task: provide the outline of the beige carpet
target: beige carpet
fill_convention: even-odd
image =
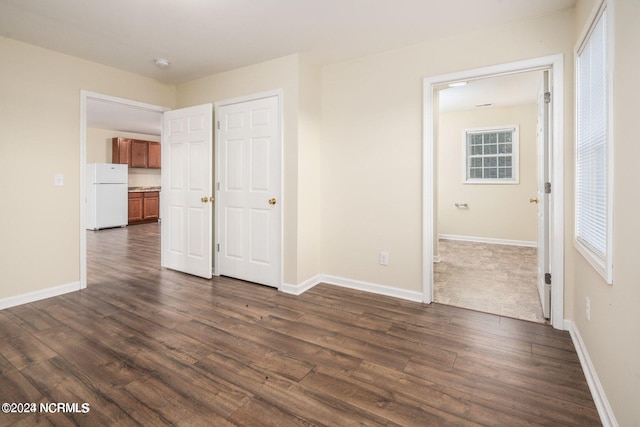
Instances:
[[[520,319],[544,323],[537,286],[537,250],[534,248],[448,240],[439,240],[440,263],[434,263],[434,298],[436,302]]]

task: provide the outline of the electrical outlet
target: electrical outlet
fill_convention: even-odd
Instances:
[[[54,176],[54,186],[64,186],[64,174],[62,173],[55,173]]]
[[[587,295],[586,300],[585,313],[587,320],[590,320],[591,310],[591,304],[590,299]]]
[[[379,264],[384,266],[388,266],[389,264],[389,254],[390,253],[382,251],[384,252],[380,252],[379,257]]]

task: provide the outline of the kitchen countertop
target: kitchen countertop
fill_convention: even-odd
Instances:
[[[159,186],[140,186],[138,187],[128,187],[128,191],[131,192],[144,192],[157,191],[161,191],[161,187]]]

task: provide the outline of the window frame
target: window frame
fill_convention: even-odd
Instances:
[[[519,165],[520,161],[519,144],[519,125],[508,125],[504,126],[495,126],[475,128],[467,128],[462,131],[462,183],[474,185],[489,185],[493,184],[506,185],[510,185],[519,184]],[[469,175],[469,161],[470,157],[468,140],[469,134],[487,134],[504,132],[507,131],[512,131],[512,139],[511,143],[512,149],[510,158],[512,159],[512,178],[471,178]],[[500,153],[495,153],[496,158],[509,156],[500,156]],[[486,168],[483,164],[482,169]]]
[[[614,156],[613,119],[613,22],[612,3],[606,0],[602,0],[596,5],[578,42],[574,54],[575,107],[574,112],[575,126],[574,161],[574,247],[603,278],[609,284],[613,284],[613,160]],[[604,28],[606,56],[603,63],[606,69],[604,87],[606,91],[604,103],[606,110],[604,121],[606,128],[606,135],[604,139],[604,152],[606,156],[604,178],[606,182],[604,187],[606,200],[604,206],[605,218],[602,224],[596,224],[605,228],[604,242],[606,247],[603,254],[581,234],[579,228],[581,223],[580,212],[579,187],[580,183],[579,170],[579,152],[581,148],[579,124],[580,94],[580,57],[604,14],[606,14]]]

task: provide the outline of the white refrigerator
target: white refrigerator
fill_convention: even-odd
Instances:
[[[86,211],[86,228],[92,230],[126,226],[128,222],[128,164],[91,163],[87,164],[86,177],[87,188]]]

